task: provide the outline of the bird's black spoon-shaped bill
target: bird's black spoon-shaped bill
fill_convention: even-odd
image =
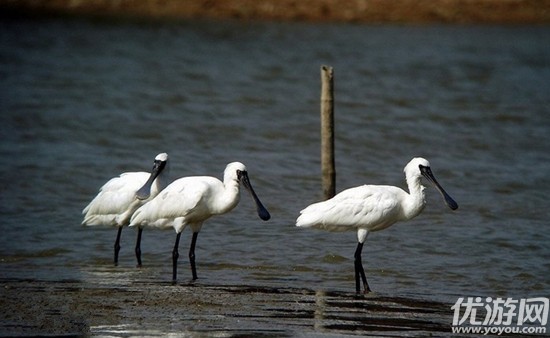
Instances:
[[[457,202],[452,199],[442,187],[435,178],[430,168],[425,166],[420,165],[419,167],[422,175],[432,183],[437,189],[440,192],[444,199],[446,204],[450,209],[455,210],[459,207],[458,206]]]
[[[153,168],[150,176],[146,182],[136,193],[136,198],[143,200],[149,198],[150,194],[151,187],[153,182],[156,178],[162,171],[164,168],[167,162],[163,161],[156,160],[155,159]]]
[[[248,190],[252,197],[256,205],[257,212],[259,217],[263,220],[266,221],[270,219],[270,214],[266,208],[263,205],[256,194],[249,180],[248,175],[246,171],[238,171],[238,176],[239,180],[243,183],[244,187]]]

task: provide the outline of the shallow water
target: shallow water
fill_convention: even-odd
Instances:
[[[511,297],[548,296],[550,285],[550,230],[547,223],[550,162],[550,46],[547,42],[549,27],[434,26],[408,27],[218,22],[144,23],[49,19],[3,20],[0,27],[0,116],[1,196],[0,279],[86,280],[101,272],[108,283],[115,277],[163,283],[171,280],[171,253],[175,232],[145,230],[142,244],[144,269],[134,270],[134,229],[123,230],[120,267],[111,267],[115,229],[81,227],[81,211],[105,181],[123,171],[149,170],[155,154],[169,152],[172,178],[193,175],[220,176],[227,162],[238,160],[247,165],[253,186],[273,217],[268,223],[257,219],[249,195],[243,194],[240,205],[229,214],[208,220],[199,236],[196,254],[200,282],[206,285],[255,285],[272,288],[285,287],[336,292],[353,291],[353,254],[356,243],[355,233],[335,234],[293,227],[300,209],[321,198],[319,158],[319,67],[325,63],[335,68],[337,191],[365,183],[405,186],[402,168],[415,155],[429,158],[435,176],[460,206],[455,213],[446,208],[436,190],[428,186],[428,205],[422,214],[413,220],[370,235],[362,255],[371,287],[380,295],[426,298],[453,304],[457,296],[478,295]],[[185,253],[181,255],[179,277],[182,282],[191,277]],[[185,230],[179,252],[187,252],[191,232]]]

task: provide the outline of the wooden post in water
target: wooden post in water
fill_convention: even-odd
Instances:
[[[321,68],[321,78],[322,82],[321,91],[321,155],[322,177],[322,186],[324,198],[329,199],[335,195],[335,179],[336,175],[335,168],[334,143],[334,108],[333,85],[333,68],[328,66],[323,65]]]

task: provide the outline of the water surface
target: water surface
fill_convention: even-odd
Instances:
[[[251,285],[352,292],[356,233],[330,233],[294,227],[294,221],[302,208],[321,199],[319,152],[319,67],[325,63],[335,68],[337,191],[364,183],[405,186],[402,169],[413,156],[429,158],[435,176],[461,207],[455,213],[446,208],[436,190],[428,186],[426,210],[415,219],[369,236],[362,255],[371,287],[381,295],[424,298],[453,303],[458,296],[479,295],[510,297],[548,296],[550,263],[547,192],[550,188],[550,48],[547,27],[435,26],[409,27],[218,22],[140,23],[44,19],[36,20],[3,20],[0,27],[0,154],[3,165],[0,169],[0,279],[91,280],[112,283],[118,278],[164,283],[171,279],[171,255],[175,232],[145,230],[142,244],[144,269],[134,270],[134,229],[123,230],[119,268],[111,267],[115,229],[81,227],[82,210],[106,180],[125,171],[149,170],[157,152],[170,154],[172,176],[205,175],[220,177],[227,162],[239,160],[246,164],[255,190],[273,216],[268,223],[257,218],[249,196],[243,193],[240,204],[232,213],[208,220],[198,238],[197,251],[198,280],[205,285]],[[190,277],[186,255],[181,254],[179,276],[183,283]],[[185,230],[179,252],[187,252],[191,235]]]

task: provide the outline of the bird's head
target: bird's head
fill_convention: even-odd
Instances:
[[[420,157],[415,157],[405,166],[404,170],[407,180],[407,181],[417,179],[424,177],[431,183],[435,186],[435,187],[441,194],[444,199],[446,204],[450,209],[455,210],[458,208],[458,204],[450,197],[438,182],[433,174],[431,170],[429,161],[425,159]]]
[[[168,157],[167,153],[159,153],[155,158],[153,167],[151,171],[151,175],[144,185],[136,192],[136,198],[141,199],[139,200],[144,200],[150,197],[150,192],[153,181],[163,172],[167,173],[169,171],[168,162]]]
[[[230,175],[236,178],[239,183],[242,183],[244,187],[248,190],[252,197],[256,205],[257,212],[259,217],[263,220],[270,220],[270,215],[257,196],[251,184],[248,176],[248,172],[245,165],[239,162],[233,162],[228,164],[225,171],[225,175]]]

